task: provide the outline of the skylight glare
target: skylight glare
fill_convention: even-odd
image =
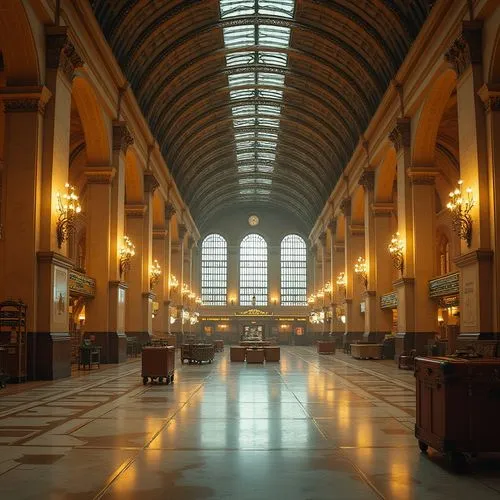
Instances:
[[[290,40],[291,29],[287,27],[270,25],[258,25],[258,42],[259,46],[267,46],[281,48],[288,48]]]
[[[255,85],[256,77],[255,73],[239,73],[235,74],[228,75],[228,81],[230,87],[236,86],[247,85]]]
[[[255,28],[253,24],[252,25],[248,25],[225,27],[223,29],[224,43],[227,48],[242,48],[255,45]]]
[[[241,17],[255,14],[256,6],[256,0],[220,0],[220,11],[222,19],[237,17]]]

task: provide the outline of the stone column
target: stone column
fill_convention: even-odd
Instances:
[[[269,246],[268,263],[268,281],[269,285],[268,292],[268,303],[271,307],[275,306],[274,300],[276,300],[276,305],[280,305],[281,281],[281,265],[280,254],[281,250],[280,245]]]
[[[158,183],[152,173],[146,172],[144,176],[144,204],[126,206],[125,211],[127,218],[126,231],[128,236],[135,246],[135,254],[129,270],[126,274],[126,280],[128,284],[126,319],[126,333],[128,337],[134,337],[143,344],[150,342],[152,331],[152,304],[154,296],[150,288],[150,273],[152,262],[152,229],[153,215],[152,211],[154,190],[158,187]]]
[[[492,190],[495,194],[500,192],[500,84],[491,84],[483,86],[479,93],[483,101],[486,113],[486,128],[488,159],[488,168],[491,173]],[[497,253],[500,252],[500,196],[494,196],[492,200],[492,209],[490,214],[492,233],[492,246],[495,252],[494,264],[493,309],[493,332],[500,332],[500,260]],[[488,256],[487,252],[482,255]]]
[[[484,82],[483,78],[482,49],[482,23],[478,21],[463,21],[461,34],[448,51],[445,57],[457,74],[457,100],[460,154],[460,172],[464,188],[471,186],[476,203],[470,214],[473,222],[470,245],[466,240],[461,240],[461,255],[455,261],[460,271],[460,339],[487,339],[493,337],[493,279],[493,253],[491,249],[490,216],[490,189],[488,164],[486,122],[485,110],[479,94]]]
[[[375,342],[379,343],[383,340],[385,335],[391,332],[391,326],[392,322],[391,311],[385,311],[380,308],[381,287],[389,292],[390,288],[392,271],[388,247],[391,235],[391,216],[392,206],[387,210],[383,211],[380,207],[374,208],[374,190],[375,172],[367,169],[361,176],[359,183],[364,188],[365,254],[368,270],[368,277],[369,289],[364,293],[365,307],[365,330],[363,340],[369,342]]]
[[[165,335],[168,331],[168,324],[169,319],[168,312],[164,305],[167,296],[166,294],[168,287],[168,279],[167,242],[168,234],[166,228],[157,228],[153,230],[153,253],[152,257],[153,261],[157,260],[161,268],[161,273],[158,282],[153,286],[152,291],[155,295],[155,302],[159,305],[152,322],[152,330],[154,335]]]
[[[337,316],[337,307],[344,307],[344,303],[345,295],[343,290],[340,296],[336,283],[338,275],[345,270],[345,262],[344,247],[336,244],[337,220],[332,218],[328,224],[328,230],[330,233],[331,248],[330,246],[330,258],[329,281],[331,282],[332,290],[330,304],[332,315],[331,331],[334,335],[336,339],[343,338],[344,329],[344,325]]]
[[[341,208],[345,217],[345,263],[346,287],[346,296],[345,300],[346,308],[346,320],[344,338],[344,343],[351,343],[352,341],[362,339],[364,332],[364,315],[361,311],[361,304],[365,290],[365,286],[354,272],[354,267],[358,258],[364,256],[364,227],[351,224],[351,200],[347,198],[342,201]]]
[[[57,279],[58,287],[54,289],[48,284],[45,290],[40,291],[37,260],[37,252],[39,248],[41,192],[40,187],[42,172],[42,155],[43,119],[47,103],[52,93],[45,87],[5,87],[0,90],[0,98],[3,102],[5,117],[5,136],[3,182],[8,188],[4,190],[5,197],[3,201],[6,207],[1,241],[3,260],[0,270],[0,279],[1,301],[10,298],[21,299],[28,307],[27,327],[30,345],[28,373],[31,378],[38,377],[37,368],[36,341],[40,314],[38,300],[40,293],[44,293],[50,300],[49,316],[52,317],[60,312],[67,318],[67,290],[66,269],[62,269],[65,277]],[[63,294],[63,307],[59,307],[58,293]]]
[[[163,304],[159,303],[161,308],[163,306],[165,321],[166,330],[170,335],[171,331],[171,324],[170,319],[173,296],[173,291],[171,287],[171,276],[173,272],[172,259],[172,237],[171,239],[172,218],[175,213],[175,208],[169,201],[165,205],[166,242],[165,267],[166,278],[165,282],[164,299]]]
[[[436,305],[429,299],[428,280],[434,275],[435,257],[434,251],[435,243],[435,177],[438,173],[431,168],[411,168],[411,121],[407,118],[398,119],[396,126],[390,134],[390,138],[397,152],[398,230],[405,244],[403,252],[404,270],[402,277],[392,283],[398,295],[398,321],[396,339],[396,361],[402,352],[416,349],[418,353],[423,354],[428,340],[433,337],[437,328]]]
[[[96,279],[96,296],[86,307],[86,337],[93,339],[96,344],[101,346],[101,363],[118,363],[127,360],[127,350],[125,330],[125,305],[127,284],[121,280],[120,272],[119,253],[123,242],[125,187],[125,154],[133,139],[125,123],[117,121],[113,123],[113,152],[112,165],[108,167],[88,166],[85,172],[87,180],[87,273]]]

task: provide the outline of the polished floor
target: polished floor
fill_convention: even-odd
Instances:
[[[490,457],[472,464],[468,475],[458,476],[450,473],[443,458],[431,452],[428,457],[419,453],[413,433],[415,406],[413,374],[396,369],[390,361],[357,361],[344,355],[320,356],[311,347],[282,347],[282,362],[265,365],[230,364],[227,350],[218,355],[215,364],[202,366],[178,365],[174,385],[142,385],[139,360],[61,381],[14,386],[0,392],[0,499],[164,499],[316,499],[487,499],[500,497],[499,461]]]

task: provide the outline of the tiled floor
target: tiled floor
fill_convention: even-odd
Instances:
[[[227,351],[218,355],[215,364],[200,366],[178,365],[174,385],[142,385],[139,360],[78,377],[49,383],[30,384],[23,391],[19,386],[0,393],[0,499],[162,499],[368,499],[487,499],[500,497],[499,461],[490,458],[473,464],[468,475],[457,476],[449,472],[442,457],[435,453],[424,456],[419,453],[413,433],[415,409],[413,374],[396,369],[391,361],[357,361],[344,355],[320,356],[311,347],[282,348],[282,362],[265,365],[230,364]]]

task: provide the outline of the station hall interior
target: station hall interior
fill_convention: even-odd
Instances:
[[[500,497],[500,258],[500,102],[500,0],[0,0],[0,498],[5,499],[258,499],[487,499]]]

